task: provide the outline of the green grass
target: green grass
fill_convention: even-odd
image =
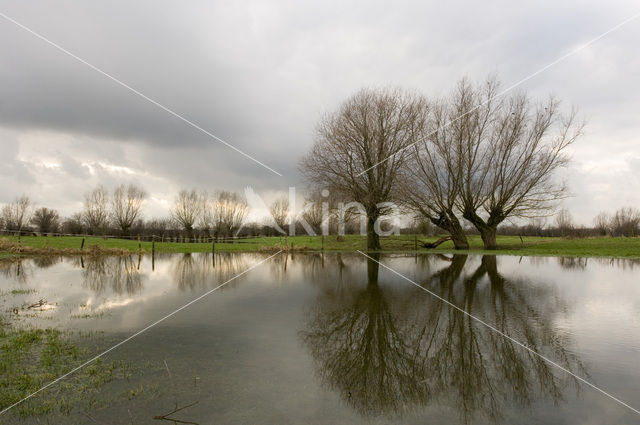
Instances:
[[[21,325],[17,316],[6,316],[0,312],[0,409],[8,407],[19,401],[72,370],[93,356],[105,342],[93,332],[86,333]],[[35,417],[38,423],[87,423],[82,416],[80,422],[70,421],[68,415],[74,412],[83,412],[104,408],[119,400],[121,396],[114,393],[105,394],[105,384],[112,383],[136,396],[143,393],[139,388],[130,389],[129,381],[132,375],[140,373],[128,361],[116,360],[105,361],[99,358],[48,388],[41,396],[30,398],[17,405],[6,414],[8,423],[16,423],[20,417]],[[0,298],[14,296],[34,292],[28,288],[0,292]]]
[[[0,406],[6,407],[39,389],[46,384],[64,374],[82,362],[88,355],[87,351],[71,341],[67,333],[54,329],[40,329],[36,328],[14,329],[4,322],[0,327]],[[20,416],[47,415],[54,413],[68,414],[76,408],[88,408],[98,396],[100,386],[117,378],[127,378],[128,366],[121,362],[104,362],[99,359],[72,376],[53,387],[45,398],[31,399],[17,406],[14,413]]]
[[[488,251],[483,249],[482,241],[479,236],[469,236],[470,253],[532,256],[556,256],[589,257],[634,258],[640,258],[640,238],[610,237],[573,239],[567,239],[556,237],[523,237],[522,242],[518,236],[498,236],[497,241],[500,249]],[[446,242],[433,252],[460,252],[454,250],[452,242]]]
[[[470,250],[454,252],[484,253],[514,255],[568,256],[591,257],[640,258],[640,238],[614,238],[610,237],[575,239],[568,239],[548,237],[523,237],[522,242],[518,236],[498,236],[499,250],[483,251],[481,238],[469,235]],[[293,245],[294,249],[302,249],[318,251],[323,249],[322,236],[294,236],[292,237],[266,237],[215,244],[215,251],[234,252],[249,252],[263,250],[272,250]],[[43,237],[27,236],[21,238],[21,244],[36,248],[79,249],[83,238],[70,236],[60,237]],[[337,236],[324,236],[324,251],[353,251],[366,249],[366,238],[358,235],[345,235],[340,242]],[[155,253],[211,252],[211,243],[189,243],[155,242]],[[414,235],[399,235],[381,238],[382,250],[390,252],[415,252]],[[138,241],[112,238],[87,237],[85,241],[85,250],[94,245],[106,248],[121,248],[134,252],[138,251]],[[419,248],[418,252],[454,253],[453,243],[447,242],[434,249]],[[151,252],[152,246],[151,242],[142,242],[141,247],[147,253]],[[434,241],[437,237],[419,237],[417,243]],[[11,241],[16,242],[17,237],[8,237]]]

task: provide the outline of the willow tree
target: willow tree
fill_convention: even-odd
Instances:
[[[0,212],[0,216],[4,225],[7,230],[17,231],[20,232],[30,221],[33,209],[33,203],[28,196],[24,195],[18,197],[12,202],[4,206]]]
[[[301,164],[301,169],[311,184],[318,190],[327,189],[340,198],[362,204],[367,217],[367,243],[369,249],[380,249],[379,237],[375,230],[375,223],[382,217],[391,213],[388,203],[399,200],[397,187],[401,168],[405,165],[410,153],[408,148],[415,142],[425,118],[426,101],[418,95],[397,89],[362,89],[350,97],[335,111],[324,117],[318,126],[316,142]]]
[[[525,92],[503,97],[499,91],[499,85],[494,79],[476,87],[463,78],[448,100],[448,108],[454,112],[455,118],[444,130],[449,133],[455,155],[446,165],[446,170],[452,169],[454,173],[459,173],[457,201],[459,211],[480,233],[486,249],[496,249],[496,228],[509,217],[532,217],[548,215],[557,202],[565,196],[566,186],[558,179],[557,171],[568,164],[567,148],[581,135],[583,124],[577,123],[575,109],[566,115],[561,112],[558,101],[552,98],[542,102],[535,102]]]
[[[176,197],[171,212],[172,219],[186,231],[190,240],[194,237],[194,228],[195,224],[202,213],[205,197],[197,192],[196,190],[181,190]]]
[[[106,229],[108,222],[108,203],[109,195],[106,189],[101,185],[99,185],[91,191],[85,194],[85,198],[83,206],[83,221],[92,234],[97,234],[104,231]]]
[[[286,233],[285,229],[288,221],[291,217],[291,208],[288,196],[281,196],[269,205],[269,212],[275,225],[275,231],[282,233]]]
[[[216,236],[221,234],[227,236],[234,236],[241,227],[245,220],[249,210],[248,204],[245,198],[237,193],[226,191],[220,191],[215,196],[215,201],[213,207],[214,211],[215,223],[214,229]]]
[[[131,227],[136,219],[140,218],[142,207],[147,195],[143,189],[133,184],[126,186],[124,184],[117,187],[114,191],[111,200],[111,213],[113,221],[118,225],[124,235],[128,235]]]
[[[460,157],[455,141],[460,132],[454,121],[459,111],[454,110],[445,102],[440,101],[431,103],[429,117],[425,125],[422,129],[422,136],[418,142],[413,145],[411,151],[412,155],[403,173],[401,191],[405,204],[420,217],[428,220],[435,225],[449,233],[456,249],[468,249],[469,245],[456,208],[459,197],[462,172]]]

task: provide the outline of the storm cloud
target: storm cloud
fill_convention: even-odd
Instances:
[[[173,194],[181,187],[240,190],[247,185],[268,192],[303,185],[296,164],[313,142],[315,126],[321,115],[335,108],[342,99],[364,86],[400,86],[434,96],[444,95],[463,75],[478,80],[494,73],[507,87],[638,12],[634,2],[531,2],[527,5],[503,1],[489,3],[418,1],[380,2],[351,1],[296,2],[292,1],[176,2],[0,1],[0,11],[78,56],[282,173],[279,177],[6,20],[0,19],[0,204],[26,192],[39,204],[54,207],[66,214],[79,210],[83,193],[100,181],[108,187],[135,180],[151,193],[147,215],[164,214]],[[586,225],[598,211],[639,204],[640,163],[638,110],[640,106],[637,45],[640,38],[640,18],[613,32],[586,49],[524,83],[520,88],[541,97],[553,94],[562,99],[566,108],[577,105],[588,122],[585,136],[573,148],[573,162],[566,174],[573,196],[564,203]]]

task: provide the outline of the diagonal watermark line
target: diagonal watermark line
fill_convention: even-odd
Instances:
[[[161,318],[106,350],[73,369],[50,382],[39,389],[20,400],[5,408],[0,411],[0,415],[6,412],[30,398],[34,396],[93,362],[108,353],[150,329],[205,297],[232,281],[254,269],[282,252],[282,249],[274,254],[262,260],[245,270],[212,289],[199,296],[181,307]]]
[[[362,251],[358,250],[359,253],[371,260],[422,290],[426,292],[458,311],[464,314],[474,320],[526,350],[550,364],[558,368],[585,384],[640,415],[640,411],[621,400],[610,394],[564,367],[545,356],[539,353],[493,326],[440,296],[417,283],[404,275],[373,258]]]
[[[356,176],[358,177],[364,174],[374,168],[417,144],[426,140],[431,136],[439,131],[448,127],[481,107],[513,90],[527,81],[542,73],[552,67],[583,50],[609,34],[615,31],[630,22],[640,17],[640,12],[639,12],[622,21],[594,38],[579,46],[534,72],[483,102],[470,109],[459,116],[447,122],[422,138],[417,141],[412,143],[361,172]]]
[[[156,101],[115,77],[83,59],[42,35],[5,14],[0,11],[0,17],[12,23],[43,41],[53,47],[85,65],[142,98],[208,136],[213,139],[221,143],[272,172],[282,177],[283,175],[277,171],[255,158],[191,121],[178,113]]]

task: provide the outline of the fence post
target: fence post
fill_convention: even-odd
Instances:
[[[418,249],[417,238],[417,234],[414,234],[414,250],[417,251]]]
[[[215,240],[212,240],[212,254],[216,253],[215,252]]]
[[[322,246],[321,250],[324,251],[324,233],[321,237],[321,248]]]
[[[81,242],[81,246],[80,249],[83,250],[85,242],[85,238],[83,237]]]
[[[140,236],[139,233],[137,237],[138,242],[139,254],[141,251],[141,243]]]
[[[156,270],[155,269],[155,235],[152,235],[152,271]]]

